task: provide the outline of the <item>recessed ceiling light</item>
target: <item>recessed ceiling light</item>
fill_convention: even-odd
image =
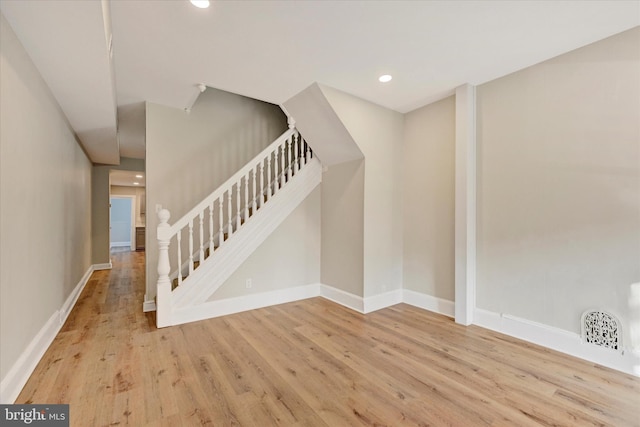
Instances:
[[[207,8],[210,6],[210,1],[208,0],[190,0],[191,3],[195,6],[202,9]]]
[[[139,182],[135,182],[132,184],[136,185],[139,185]]]
[[[378,80],[383,83],[384,83],[388,82],[392,80],[392,76],[387,74],[380,76]]]
[[[143,175],[138,174],[134,176],[137,178],[143,178]]]

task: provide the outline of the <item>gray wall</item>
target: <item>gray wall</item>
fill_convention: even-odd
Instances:
[[[92,203],[91,211],[92,253],[92,264],[105,264],[110,262],[110,255],[109,218],[110,184],[109,174],[111,170],[125,170],[145,172],[145,160],[121,157],[120,165],[94,165],[92,169]]]
[[[0,208],[0,375],[3,379],[30,342],[65,301],[91,265],[91,164],[78,144],[74,134],[59,106],[4,17],[0,15]]]
[[[364,237],[363,250],[364,270],[363,275],[364,283],[363,298],[402,287],[402,227],[401,223],[402,211],[402,148],[404,116],[399,113],[329,87],[320,86],[330,104],[365,156],[364,187]]]
[[[321,283],[334,287],[358,296],[363,296],[364,288],[364,194],[364,160],[356,160],[332,166],[323,173],[322,189],[321,240]]]
[[[278,106],[210,88],[199,97],[189,115],[182,110],[149,103],[146,107],[146,138],[147,154],[146,161],[147,217],[146,253],[147,259],[147,300],[152,299],[156,293],[158,251],[157,247],[156,232],[158,221],[154,208],[159,204],[171,212],[170,224],[176,221],[277,138],[287,129],[286,117]]]
[[[477,304],[479,308],[509,314],[578,333],[581,312],[593,307],[609,310],[621,316],[629,329],[630,285],[640,281],[640,27],[478,87],[478,259]]]
[[[216,300],[312,284],[320,283],[320,216],[321,188],[317,187],[250,256],[212,296],[209,300]],[[246,279],[252,279],[252,287],[247,290],[246,285]]]
[[[403,153],[403,185],[404,191],[402,215],[403,237],[403,279],[405,288],[447,300],[453,301],[455,292],[454,273],[454,230],[455,150],[455,98],[453,96],[405,114]]]

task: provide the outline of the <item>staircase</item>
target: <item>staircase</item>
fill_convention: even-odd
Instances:
[[[291,126],[288,130],[189,212],[172,224],[168,224],[170,213],[166,208],[158,213],[160,223],[157,230],[159,250],[156,313],[157,327],[163,327],[213,317],[217,313],[209,313],[205,303],[213,294],[231,275],[266,239],[307,196],[321,182],[322,166],[295,128]]]

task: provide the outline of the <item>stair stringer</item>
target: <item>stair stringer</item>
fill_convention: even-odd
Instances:
[[[262,207],[227,241],[219,248],[197,269],[192,274],[189,281],[176,289],[172,293],[172,324],[184,323],[180,320],[192,307],[205,303],[266,239],[322,181],[322,166],[317,158],[312,158],[303,168],[297,172],[287,184]]]

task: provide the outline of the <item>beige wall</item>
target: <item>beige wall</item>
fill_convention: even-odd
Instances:
[[[106,264],[110,262],[109,204],[110,202],[110,182],[109,175],[111,170],[124,170],[145,172],[145,160],[121,157],[120,165],[94,165],[92,169],[92,206],[91,213],[92,235],[92,264]]]
[[[453,96],[405,114],[402,169],[403,173],[402,186],[404,190],[402,218],[403,236],[403,279],[405,288],[447,300],[453,301],[455,292],[454,284],[454,230],[455,150],[455,98]]]
[[[326,86],[321,86],[322,91],[364,155],[365,159],[364,186],[364,274],[364,285],[363,296],[367,297],[402,287],[402,175],[401,170],[404,115]]]
[[[318,186],[249,257],[212,296],[209,300],[216,300],[301,286],[320,283],[320,214],[321,190]],[[247,290],[246,285],[246,279],[251,279],[252,287]]]
[[[477,91],[478,115],[478,258],[477,303],[479,308],[509,314],[574,332],[580,333],[580,314],[593,307],[612,311],[620,315],[628,331],[630,315],[630,285],[640,281],[640,27],[483,85]]]
[[[4,17],[0,15],[0,277],[0,378],[4,378],[31,341],[65,301],[91,265],[91,164],[78,144],[74,134],[53,96]]]
[[[321,222],[321,283],[334,287],[358,296],[363,296],[364,286],[364,192],[364,159],[334,165],[323,173],[322,189]]]
[[[286,117],[278,106],[210,88],[199,97],[189,115],[182,110],[149,103],[146,108],[146,139],[147,155],[146,159],[147,219],[146,247],[147,263],[147,299],[152,299],[156,292],[157,270],[157,243],[155,231],[158,223],[155,208],[158,204],[171,211],[170,223],[175,222],[272,142],[287,129]]]

